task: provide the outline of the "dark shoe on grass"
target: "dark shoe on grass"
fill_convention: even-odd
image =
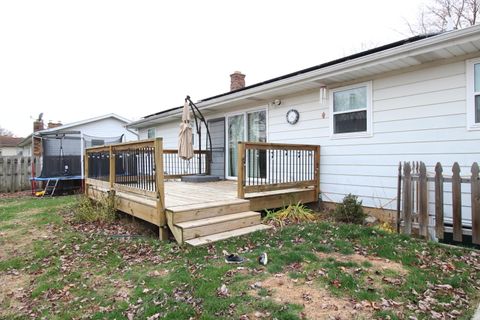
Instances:
[[[225,262],[228,263],[234,264],[235,263],[241,263],[245,261],[245,259],[235,254],[230,254],[225,257]]]

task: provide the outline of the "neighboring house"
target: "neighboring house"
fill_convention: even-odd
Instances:
[[[448,169],[456,161],[460,163],[463,175],[470,175],[470,165],[480,158],[480,25],[435,35],[417,36],[242,88],[243,75],[235,72],[232,76],[232,91],[201,100],[197,105],[209,122],[215,159],[212,172],[228,179],[236,177],[236,150],[238,141],[244,140],[321,145],[320,188],[323,201],[340,202],[345,195],[351,193],[358,195],[366,207],[395,209],[396,202],[398,165],[400,161],[424,160],[430,173],[438,160]],[[144,117],[128,126],[139,130],[140,139],[156,136],[163,136],[165,148],[176,148],[181,112],[179,107]]]
[[[37,177],[41,174],[48,177],[67,175],[83,177],[83,172],[82,157],[85,147],[87,147],[125,141],[137,140],[138,136],[135,131],[125,128],[129,120],[115,114],[108,114],[101,116],[67,124],[56,123],[48,122],[48,129],[44,129],[43,121],[40,116],[34,123],[34,132],[18,144],[23,150],[23,154],[35,156],[40,158],[42,163],[42,172],[36,172]],[[65,163],[70,164],[67,170]]]
[[[8,136],[0,136],[0,156],[13,156],[22,155],[22,152],[21,148],[17,147],[18,143],[20,143],[23,139],[24,138],[20,138]]]

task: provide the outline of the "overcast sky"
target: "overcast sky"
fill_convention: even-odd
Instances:
[[[410,36],[404,20],[414,20],[424,0],[387,1],[383,0],[345,1],[281,1],[251,0],[235,1],[178,1],[40,1],[0,1],[0,125],[20,137],[31,133],[33,120],[43,111],[45,123],[50,120],[68,123],[109,113],[115,113],[133,120],[155,112],[181,105],[187,93],[194,101],[228,91],[230,74],[237,70],[245,72],[248,85],[321,63],[372,47],[402,39]]]

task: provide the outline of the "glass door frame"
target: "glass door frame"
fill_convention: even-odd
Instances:
[[[258,107],[241,111],[242,112],[235,112],[229,113],[225,115],[225,137],[226,141],[225,164],[225,179],[230,180],[237,180],[237,176],[229,176],[229,165],[230,157],[229,159],[230,154],[229,147],[229,127],[228,118],[234,116],[243,115],[244,123],[244,136],[242,141],[247,141],[248,137],[248,114],[251,113],[261,111],[265,111],[265,125],[266,139],[268,142],[268,106]]]

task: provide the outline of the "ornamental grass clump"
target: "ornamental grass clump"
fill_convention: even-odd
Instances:
[[[90,222],[111,222],[115,219],[116,211],[113,197],[104,197],[98,201],[94,201],[86,196],[80,196],[77,201],[77,203],[74,208],[74,221],[79,223]]]
[[[300,203],[295,204],[291,204],[279,210],[267,210],[266,215],[264,219],[265,221],[274,225],[282,227],[287,224],[304,222],[316,220],[316,216],[311,209]]]
[[[348,194],[348,195],[344,197],[343,202],[336,205],[334,212],[334,216],[336,220],[342,222],[346,223],[359,224],[363,224],[366,217],[366,215],[363,210],[362,201],[358,201],[358,196],[352,194]]]

